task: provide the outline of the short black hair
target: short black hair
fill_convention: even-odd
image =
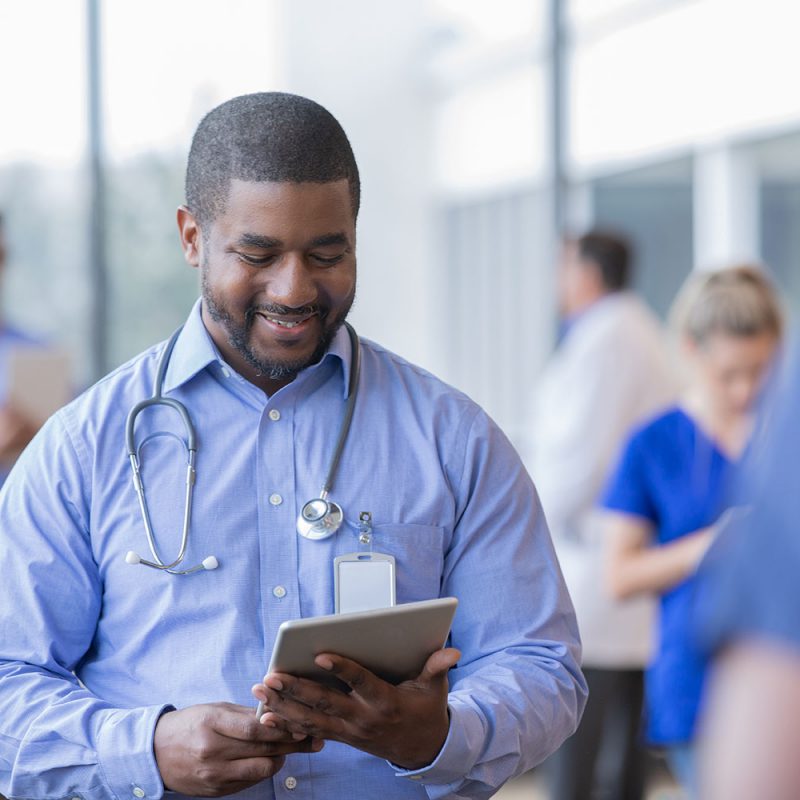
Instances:
[[[598,267],[603,284],[608,291],[619,291],[629,287],[632,278],[633,248],[628,238],[618,233],[606,230],[592,230],[574,240],[577,247],[579,256],[582,260],[593,263]]]
[[[194,134],[188,160],[185,187],[187,207],[201,224],[213,221],[224,209],[231,180],[324,183],[348,179],[354,219],[360,206],[360,179],[353,151],[342,127],[330,112],[312,100],[292,94],[277,92],[263,92],[236,97],[216,107],[203,118]]]

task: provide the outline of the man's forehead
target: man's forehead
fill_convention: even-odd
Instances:
[[[243,236],[250,235],[283,238],[283,234],[314,239],[325,236],[335,236],[353,243],[355,224],[347,179],[327,182],[251,181],[233,179],[229,183],[229,192],[220,212],[212,222],[212,226],[227,235]]]
[[[257,181],[231,179],[221,214],[232,213],[245,213],[249,210],[280,212],[290,208],[296,213],[324,213],[352,216],[352,206],[350,199],[349,182],[345,179],[327,182]]]

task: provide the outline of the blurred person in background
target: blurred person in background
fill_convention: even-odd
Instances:
[[[596,506],[604,483],[631,428],[674,400],[675,388],[661,326],[649,309],[629,288],[632,277],[632,253],[628,241],[618,234],[597,230],[565,241],[559,268],[559,302],[564,334],[539,382],[529,427],[530,451],[527,464],[537,486],[576,611],[583,644],[583,668],[591,694],[579,729],[547,763],[555,800],[587,800],[598,797],[620,800],[639,800],[643,790],[643,751],[639,744],[644,668],[650,654],[653,602],[647,597],[624,602],[612,601],[603,589],[603,552],[600,520]]]
[[[0,790],[10,797],[158,798],[163,795],[324,798],[487,798],[508,779],[543,760],[575,730],[585,701],[577,625],[533,484],[509,441],[477,405],[436,378],[357,335],[345,323],[356,292],[356,223],[360,202],[359,171],[347,135],[330,112],[304,97],[271,91],[233,98],[205,115],[193,137],[186,174],[186,202],[176,213],[184,259],[201,274],[201,296],[169,343],[158,343],[112,373],[52,417],[26,450],[0,496],[0,556],[6,585],[0,611]],[[362,536],[395,559],[398,604],[454,595],[459,601],[449,647],[433,652],[418,676],[395,687],[339,654],[318,654],[316,664],[349,686],[349,693],[289,674],[264,675],[279,627],[285,621],[334,613],[334,559],[358,548]],[[308,531],[307,512],[324,503],[323,479],[345,524]],[[175,401],[197,431],[196,469],[186,463],[188,444]],[[144,526],[145,499],[131,484],[131,465],[142,478],[155,535]],[[128,428],[129,411],[162,396],[173,406],[148,406]],[[254,696],[267,710],[256,718]],[[149,562],[131,550],[145,548]]]
[[[755,405],[781,336],[782,322],[778,298],[765,274],[757,267],[745,266],[692,275],[675,300],[673,318],[687,370],[687,381],[677,405],[632,434],[602,502],[608,511],[608,582],[614,597],[659,596],[658,650],[645,678],[648,742],[664,748],[675,776],[691,794],[695,785],[692,742],[707,662],[695,643],[691,624],[696,570],[716,534],[731,514],[725,503],[735,467],[752,438]]]
[[[746,465],[737,497],[750,507],[720,538],[701,569],[702,588],[697,609],[699,639],[714,655],[700,734],[699,783],[703,800],[796,800],[800,795],[800,609],[800,471],[797,464],[800,451],[800,416],[797,411],[800,394],[800,342],[795,341],[788,374],[779,386],[776,404],[768,406],[763,441]]]
[[[4,483],[12,466],[21,452],[37,432],[41,424],[16,403],[10,401],[11,362],[14,354],[22,348],[36,348],[43,345],[40,341],[23,331],[8,324],[0,311],[0,486]],[[7,266],[7,248],[4,219],[0,213],[0,291],[4,282]]]

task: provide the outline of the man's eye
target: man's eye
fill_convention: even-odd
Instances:
[[[275,257],[274,255],[260,256],[249,255],[249,254],[238,252],[237,255],[241,260],[250,265],[255,266],[266,266],[274,261]]]
[[[312,259],[319,264],[326,266],[332,266],[337,264],[344,258],[344,254],[340,254],[333,256],[325,256],[318,254],[312,254]]]

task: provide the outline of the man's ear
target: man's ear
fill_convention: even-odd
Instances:
[[[186,205],[180,205],[177,210],[177,221],[182,248],[186,262],[194,267],[199,267],[202,260],[202,233],[199,225],[196,219]]]

